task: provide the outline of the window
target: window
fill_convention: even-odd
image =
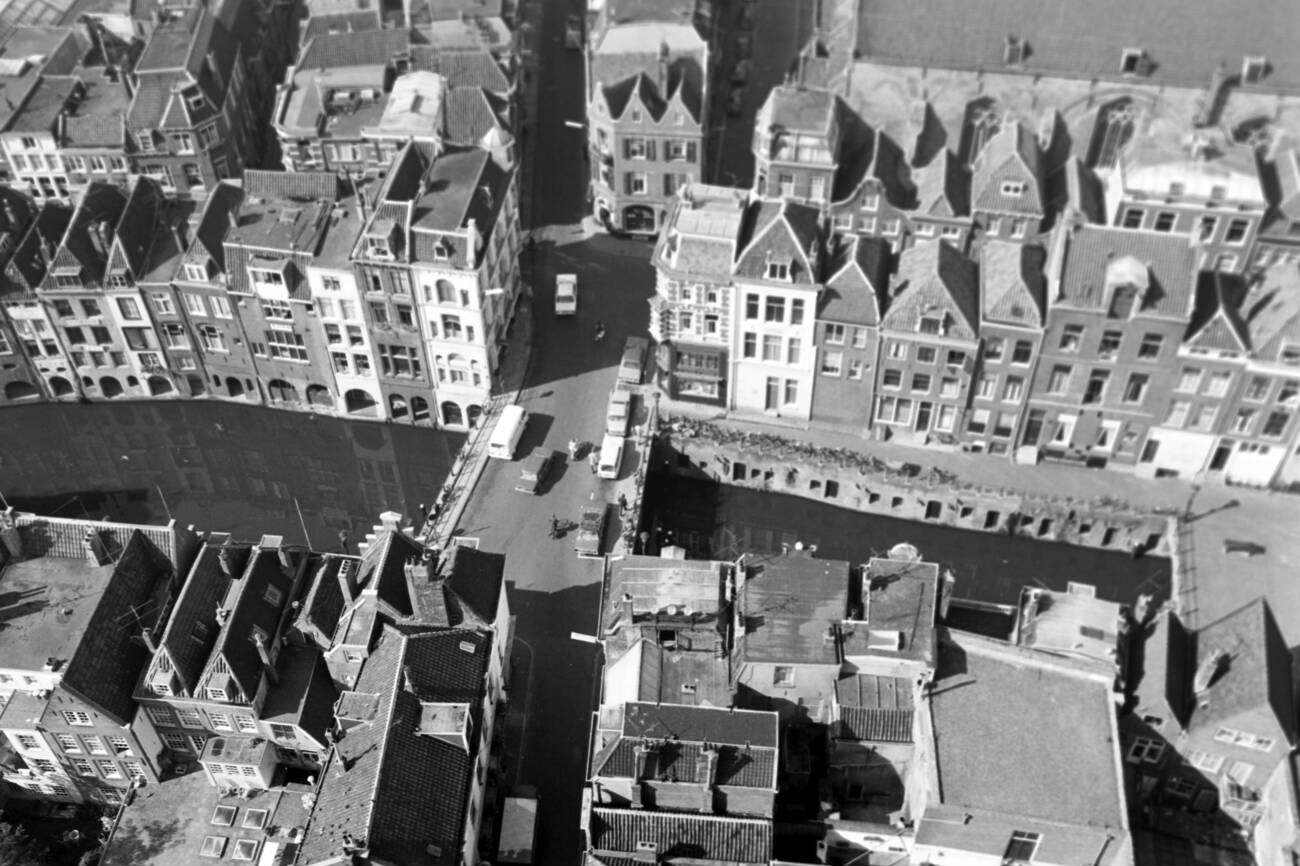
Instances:
[[[189,751],[189,743],[184,735],[168,733],[162,733],[161,737],[164,743],[170,750],[182,752]]]
[[[862,210],[874,211],[878,209],[880,200],[880,194],[873,192],[868,192],[862,199]]]
[[[266,824],[269,812],[267,809],[247,809],[240,826],[245,829],[261,830]]]
[[[864,365],[861,360],[854,359],[849,361],[848,378],[855,380],[861,380],[863,377]]]
[[[1145,360],[1155,360],[1159,356],[1163,341],[1163,336],[1155,333],[1147,333],[1143,337],[1138,350],[1138,358]]]
[[[123,778],[121,771],[116,762],[109,760],[101,760],[94,762],[105,779],[119,779]]]
[[[1024,194],[1027,185],[1022,181],[1008,180],[1001,183],[1001,194],[1005,196],[1018,197]]]
[[[1172,212],[1157,212],[1153,227],[1155,231],[1167,233],[1173,230],[1175,223],[1175,214]]]
[[[998,379],[998,375],[987,373],[982,373],[976,385],[976,395],[981,398],[991,399],[995,397]]]
[[[168,726],[174,726],[176,723],[174,714],[168,708],[146,705],[145,709],[150,719],[155,725]]]
[[[779,362],[781,353],[781,340],[779,336],[773,335],[763,335],[763,351],[762,360],[772,362]]]
[[[1240,244],[1244,243],[1249,226],[1249,222],[1244,219],[1234,219],[1229,222],[1225,237],[1225,242],[1231,244]]]
[[[1248,762],[1240,761],[1234,761],[1229,769],[1227,773],[1228,778],[1239,785],[1246,785],[1254,770],[1254,766]]]
[[[204,726],[201,715],[197,709],[189,708],[176,708],[176,717],[182,727],[198,729],[202,729]]]
[[[271,357],[305,363],[308,359],[302,335],[288,328],[272,327],[266,331],[267,344]]]
[[[272,736],[278,740],[296,740],[295,730],[293,726],[282,724],[271,724],[271,730]]]
[[[254,839],[243,838],[235,840],[231,856],[231,861],[252,861],[257,853],[258,845],[258,840]]]
[[[646,159],[648,155],[647,143],[645,139],[639,138],[629,138],[625,140],[626,158],[631,159]]]
[[[800,338],[789,338],[787,341],[787,356],[786,363],[792,365],[800,364],[801,344]]]
[[[123,318],[129,320],[138,320],[142,318],[138,304],[133,298],[117,298],[116,303]]]
[[[1243,394],[1243,398],[1249,401],[1256,402],[1263,401],[1266,397],[1271,385],[1271,381],[1268,377],[1262,376],[1253,376],[1249,382]]]
[[[1028,223],[1026,219],[1019,218],[1012,220],[1012,226],[1010,236],[1013,238],[1022,238],[1026,236]]]
[[[1032,342],[1027,340],[1020,340],[1015,343],[1011,360],[1013,364],[1024,365],[1029,364],[1032,358],[1033,346]]]
[[[1072,352],[1078,352],[1084,332],[1083,326],[1078,324],[1069,324],[1064,327],[1059,344],[1058,348],[1063,351]]]
[[[161,330],[163,342],[168,348],[177,349],[189,349],[189,341],[184,328],[180,323],[174,322],[163,323]]]
[[[1149,375],[1141,373],[1133,373],[1130,376],[1126,386],[1123,398],[1124,402],[1129,403],[1140,403],[1144,399],[1149,381]]]
[[[957,379],[949,377],[945,377],[941,379],[939,392],[941,397],[949,398],[958,397],[960,390],[959,383]]]
[[[1205,390],[1205,395],[1213,397],[1221,397],[1225,395],[1228,389],[1231,379],[1231,374],[1227,372],[1215,372],[1210,374]]]
[[[201,754],[207,741],[207,735],[188,735],[188,738],[191,749],[197,754]]]
[[[768,262],[766,270],[766,278],[770,280],[776,280],[787,281],[790,277],[790,262]],[[769,309],[773,299],[769,297],[768,300]]]
[[[1128,229],[1137,229],[1141,227],[1145,213],[1142,209],[1136,208],[1127,208],[1124,212],[1122,222],[1122,227]]]
[[[1032,860],[1035,854],[1040,837],[1038,833],[1017,830],[1013,832],[1004,856],[1004,861],[1019,862],[1028,862]]]
[[[755,358],[757,355],[757,335],[753,333],[745,333],[743,336],[743,345],[742,354],[744,358]]]
[[[287,302],[267,300],[262,300],[261,305],[265,317],[269,319],[292,320],[293,316],[291,307]]]
[[[1283,411],[1272,411],[1267,417],[1261,432],[1262,436],[1270,438],[1278,438],[1282,437],[1285,430],[1289,423],[1290,417],[1290,413]]]
[[[42,773],[51,774],[57,771],[56,765],[48,759],[32,758],[25,759],[34,766],[36,770]]]
[[[1109,378],[1109,372],[1105,370],[1092,370],[1082,400],[1082,404],[1094,404],[1102,401]]]
[[[185,305],[187,312],[192,315],[199,316],[206,316],[206,311],[202,295],[189,292],[182,292],[181,296]]]
[[[199,853],[201,857],[210,858],[222,858],[227,840],[226,836],[206,836],[203,841]]]
[[[790,305],[790,325],[802,325],[804,318],[804,300],[796,298],[791,300]]]
[[[92,764],[87,760],[80,758],[72,758],[71,763],[76,774],[85,777],[91,777],[95,776]]]
[[[263,597],[266,602],[273,606],[278,606],[283,598],[283,592],[277,587],[268,585],[265,590]]]
[[[170,295],[163,293],[155,293],[151,295],[151,301],[156,312],[163,315],[171,315],[175,313],[175,309]]]
[[[916,354],[916,362],[923,364],[933,364],[937,358],[937,351],[935,347],[929,346],[918,346]]]
[[[646,173],[642,172],[630,172],[625,174],[625,189],[628,194],[637,195],[646,195],[648,187],[648,177]]]
[[[88,714],[82,711],[63,711],[62,715],[66,723],[73,726],[92,726],[93,722]]]
[[[1047,393],[1057,395],[1064,394],[1068,390],[1072,369],[1069,365],[1059,365],[1054,366],[1049,376],[1047,387]]]
[[[944,324],[945,318],[941,315],[923,315],[919,318],[917,329],[919,333],[934,335],[942,335],[944,332]]]
[[[797,380],[789,379],[784,380],[784,390],[783,401],[785,405],[793,405],[798,403],[798,384]]]
[[[1180,400],[1172,401],[1165,419],[1164,424],[1171,427],[1181,428],[1185,422],[1191,407],[1190,401]]]
[[[1215,774],[1219,772],[1225,760],[1224,756],[1196,750],[1187,750],[1185,755],[1189,763],[1194,767],[1210,774]]]
[[[1198,231],[1198,241],[1202,243],[1207,243],[1213,240],[1215,234],[1217,229],[1217,218],[1213,216],[1202,216],[1199,222]]]
[[[1243,408],[1238,410],[1232,424],[1232,429],[1234,433],[1245,434],[1249,433],[1256,411],[1252,409]]]
[[[794,685],[795,675],[795,668],[792,666],[784,666],[778,665],[774,667],[774,675],[773,682],[774,686],[785,687],[790,687]]]
[[[827,345],[844,345],[845,341],[846,329],[844,325],[840,324],[825,324],[824,339]]]
[[[1023,388],[1024,382],[1023,378],[1016,376],[1008,376],[1005,381],[1003,393],[1002,397],[1003,401],[1019,401],[1023,394]]]
[[[1102,360],[1114,360],[1118,354],[1122,341],[1122,332],[1113,330],[1107,330],[1102,334],[1098,349],[1098,357]]]
[[[132,750],[129,742],[125,737],[117,736],[108,736],[106,739],[110,748],[114,754],[130,754]]]
[[[215,296],[210,298],[213,309],[213,313],[216,317],[228,319],[232,318],[232,313],[228,301],[225,297]]]
[[[765,322],[783,322],[785,317],[785,302],[783,298],[774,296],[767,296],[765,304]]]
[[[219,329],[214,326],[208,325],[200,325],[197,329],[200,339],[202,345],[205,350],[212,351],[224,352],[228,351],[225,341],[224,335]]]
[[[39,746],[38,741],[34,736],[26,734],[17,734],[18,745],[20,749],[29,750],[36,750]]]
[[[986,430],[991,414],[990,410],[982,408],[975,408],[970,414],[967,427],[968,431],[973,434],[983,434]]]
[[[900,370],[894,369],[885,369],[882,375],[882,387],[891,388],[897,388],[901,387],[902,381],[902,374]]]
[[[822,355],[822,361],[820,371],[822,375],[835,376],[841,376],[843,361],[843,352],[835,351],[836,352],[824,351]]]
[[[811,178],[810,198],[815,201],[821,201],[825,199],[825,195],[826,181],[824,177],[819,176]]]
[[[912,376],[911,385],[911,391],[916,392],[928,392],[931,385],[931,377],[929,374],[917,373]]]
[[[1163,742],[1155,739],[1144,737],[1137,737],[1130,747],[1127,760],[1131,763],[1158,763],[1163,754],[1165,746]]]
[[[81,747],[77,739],[71,735],[65,734],[56,734],[55,739],[62,751],[73,754],[82,752]]]
[[[208,714],[208,718],[213,728],[219,731],[233,731],[234,728],[232,724],[230,715],[225,713],[210,712]]]
[[[792,196],[794,193],[794,177],[787,173],[782,173],[778,175],[778,187],[781,196]]]

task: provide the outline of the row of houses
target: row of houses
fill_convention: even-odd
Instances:
[[[357,555],[316,553],[269,535],[252,544],[221,533],[50,518],[10,511],[4,515],[1,585],[24,599],[7,608],[0,725],[7,742],[1,770],[9,796],[116,806],[117,817],[101,863],[202,863],[208,858],[314,864],[361,856],[384,862],[477,863],[483,825],[498,707],[504,703],[512,636],[502,557],[459,547],[440,560],[427,554],[395,513],[386,513]],[[435,785],[437,794],[417,809],[408,797],[412,784]],[[161,835],[159,825],[177,818],[185,829]]]
[[[588,863],[675,862],[767,864],[785,861],[774,851],[791,849],[793,824],[817,841],[818,862],[943,862],[1133,863],[1133,828],[1153,828],[1238,850],[1252,838],[1262,862],[1273,862],[1295,838],[1282,832],[1296,798],[1289,756],[1295,744],[1289,655],[1262,599],[1193,632],[1170,610],[1140,612],[1095,597],[1082,585],[1067,592],[1026,589],[1007,633],[973,634],[946,625],[952,580],[904,546],[859,568],[799,551],[731,563],[628,557],[608,563],[601,626],[605,663],[601,702],[594,718],[582,827]]]
[[[811,203],[697,184],[679,195],[653,254],[657,285],[650,301],[650,332],[658,344],[658,380],[673,398],[717,405],[737,415],[765,416],[800,425],[823,425],[906,443],[1127,468],[1150,475],[1212,473],[1236,482],[1264,485],[1291,475],[1300,392],[1300,269],[1285,261],[1248,274],[1206,267],[1205,252],[1183,235],[1089,222],[1071,212],[1035,243],[1025,238],[986,238],[969,245],[966,230],[907,242],[840,231]],[[1016,136],[1006,131],[989,143],[988,153]]]

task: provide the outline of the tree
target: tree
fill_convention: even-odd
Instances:
[[[0,866],[45,866],[53,862],[49,857],[49,852],[44,843],[32,838],[24,827],[0,821]]]

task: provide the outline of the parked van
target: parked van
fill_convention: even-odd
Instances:
[[[630,392],[616,388],[611,394],[607,405],[606,428],[606,434],[621,437],[627,436],[630,421],[631,397]]]
[[[555,311],[556,316],[571,316],[576,314],[577,302],[577,278],[574,273],[556,274]]]
[[[639,384],[643,378],[649,344],[648,339],[633,336],[627,339],[617,375],[617,381],[635,384]]]
[[[597,474],[601,478],[614,479],[618,477],[622,461],[625,442],[624,438],[606,434],[601,445]]]
[[[488,442],[488,456],[494,458],[512,460],[527,423],[528,411],[515,403],[504,408]]]

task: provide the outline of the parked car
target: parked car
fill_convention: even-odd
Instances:
[[[642,381],[649,344],[648,339],[633,336],[627,339],[618,371],[617,381],[638,384]]]
[[[606,428],[606,434],[612,436],[623,437],[627,435],[630,422],[632,395],[627,390],[616,389],[612,391],[607,405]]]
[[[618,478],[620,473],[624,455],[626,441],[624,437],[606,434],[602,442],[598,456],[597,474],[599,478],[614,480]]]
[[[568,273],[556,274],[555,307],[555,315],[560,316],[571,316],[576,314],[577,302],[576,284],[577,280],[576,274]]]
[[[557,452],[537,446],[530,454],[523,463],[519,479],[514,490],[534,495],[538,493],[558,458]]]
[[[597,557],[601,555],[601,548],[606,519],[607,506],[601,503],[583,508],[575,541],[575,550],[580,557]]]
[[[735,64],[730,77],[730,81],[733,86],[744,86],[747,82],[751,65],[750,61],[746,59],[742,59]]]

